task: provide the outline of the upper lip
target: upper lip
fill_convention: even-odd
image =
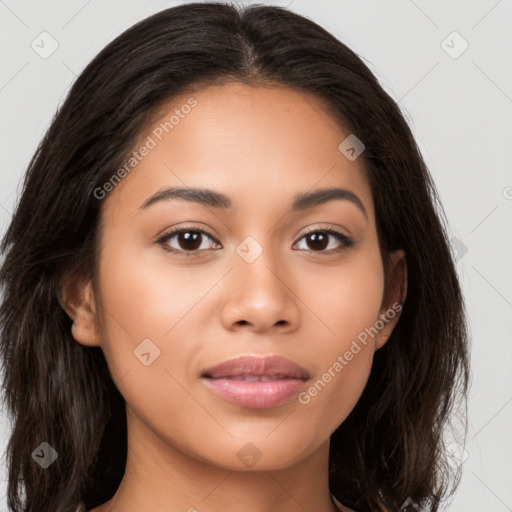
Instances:
[[[206,369],[202,375],[203,377],[222,378],[240,376],[279,376],[291,378],[309,379],[309,373],[305,368],[282,356],[269,356],[265,357],[247,356],[243,356],[225,361],[211,368]]]

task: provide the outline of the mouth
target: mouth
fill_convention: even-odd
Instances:
[[[218,396],[226,401],[246,408],[263,409],[275,407],[288,401],[303,389],[304,385],[310,377],[307,370],[286,358],[278,356],[264,357],[245,356],[229,360],[203,372],[200,378],[206,386]]]
[[[257,381],[265,382],[279,380],[290,379],[294,377],[279,375],[272,376],[258,375],[235,375],[231,376],[227,376],[222,378],[227,379],[238,381],[254,382]],[[205,376],[205,378],[221,379],[222,377],[217,377]]]

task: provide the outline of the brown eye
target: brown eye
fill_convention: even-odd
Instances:
[[[314,252],[325,252],[329,253],[334,252],[339,252],[352,246],[353,242],[350,238],[335,230],[318,230],[307,233],[301,239],[306,241],[306,248],[304,249]],[[338,247],[329,247],[332,238],[336,239],[339,243]]]
[[[326,249],[328,245],[329,241],[330,235],[322,232],[318,232],[310,234],[306,235],[307,245],[313,250],[317,250],[322,251]]]
[[[175,235],[178,245],[182,248],[188,251],[193,251],[198,249],[201,245],[203,234],[196,232],[188,231],[184,231]]]
[[[181,254],[186,256],[199,255],[203,251],[209,249],[218,248],[221,244],[208,233],[202,229],[194,227],[189,228],[181,228],[175,229],[161,237],[157,242],[167,251]],[[301,249],[313,252],[329,254],[343,251],[354,245],[353,240],[339,232],[331,229],[312,231],[306,234],[300,239],[299,243],[303,240],[307,243]],[[333,240],[338,240],[338,246],[335,242],[333,247]]]
[[[166,234],[156,242],[163,246],[165,250],[178,253],[185,253],[186,255],[198,253],[203,250],[213,248],[208,243],[207,239],[209,239],[216,244],[216,240],[204,230],[196,228],[181,228],[172,231]]]

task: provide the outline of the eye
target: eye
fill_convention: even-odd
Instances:
[[[298,243],[302,240],[306,240],[306,244],[311,248],[305,247],[305,249],[314,252],[337,253],[346,250],[354,245],[354,241],[350,238],[336,230],[330,229],[316,229],[307,233],[300,239]],[[339,242],[339,246],[333,248],[330,242],[333,238]]]
[[[214,237],[204,230],[196,226],[174,228],[158,239],[156,243],[160,244],[166,251],[176,253],[182,254],[186,256],[195,256],[204,250],[216,248],[215,245],[220,246],[220,244]],[[296,244],[304,240],[307,247],[302,246],[301,249],[313,252],[326,253],[328,254],[341,252],[353,246],[355,241],[338,231],[333,229],[315,229],[303,235]],[[338,246],[332,247],[332,240],[338,241]],[[211,240],[209,244],[207,239]]]
[[[208,243],[204,244],[206,236],[208,238],[216,244],[219,244],[211,235],[204,230],[198,227],[193,226],[191,227],[184,227],[173,229],[162,236],[156,243],[160,244],[166,251],[177,253],[181,253],[187,256],[197,255],[199,251],[209,249]],[[174,246],[170,243],[174,241],[178,247]]]

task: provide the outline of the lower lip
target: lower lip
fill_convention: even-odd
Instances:
[[[219,396],[227,401],[247,408],[262,409],[274,407],[282,404],[298,393],[303,388],[306,381],[302,379],[293,378],[267,381],[246,381],[223,378],[214,379],[206,377],[202,379],[209,388]]]

